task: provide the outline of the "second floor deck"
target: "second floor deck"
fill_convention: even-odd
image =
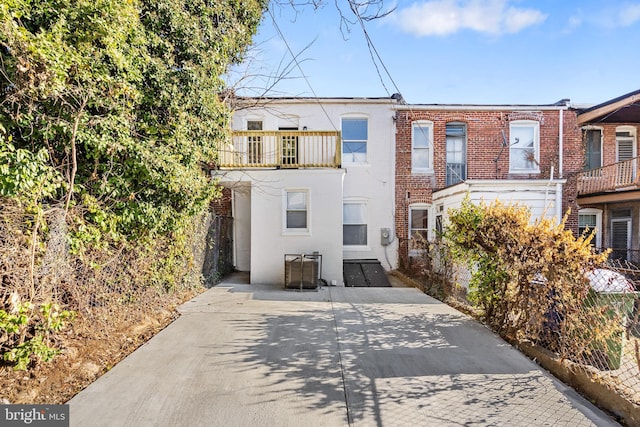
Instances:
[[[638,173],[640,161],[640,157],[636,157],[631,159],[608,165],[579,173],[577,181],[577,191],[579,196],[591,195],[600,193],[617,192],[632,190],[636,190],[640,188],[640,177]]]
[[[233,131],[230,143],[220,148],[218,152],[217,168],[226,169],[273,168],[283,169],[288,168],[341,168],[341,131],[309,131],[287,130],[285,131]]]

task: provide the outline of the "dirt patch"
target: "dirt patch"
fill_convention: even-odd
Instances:
[[[10,367],[5,366],[0,368],[0,398],[15,404],[61,404],[66,402],[167,326],[178,317],[176,306],[194,296],[196,292],[191,291],[179,294],[166,294],[156,300],[154,309],[142,309],[138,306],[122,306],[116,315],[106,316],[100,319],[78,317],[74,322],[73,327],[61,338],[59,346],[63,351],[51,363],[40,363],[29,371],[15,371]]]

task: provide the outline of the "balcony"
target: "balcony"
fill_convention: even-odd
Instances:
[[[306,131],[288,130],[286,131],[233,131],[231,142],[219,149],[217,167],[223,169],[270,168],[284,169],[305,168],[341,168],[341,133],[337,131]]]
[[[577,184],[577,191],[579,196],[586,195],[627,190],[637,190],[640,186],[640,178],[638,175],[638,165],[640,157],[635,158],[605,166],[604,167],[583,172],[578,175]]]

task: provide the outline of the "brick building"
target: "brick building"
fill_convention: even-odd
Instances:
[[[544,216],[560,218],[571,208],[567,226],[577,231],[578,221],[576,198],[576,174],[581,171],[584,159],[580,130],[577,124],[576,111],[569,106],[568,99],[555,104],[545,105],[396,105],[396,154],[395,163],[396,235],[399,241],[400,264],[417,251],[416,240],[419,235],[431,240],[435,231],[441,228],[448,209],[459,205],[467,195],[474,201],[499,199],[504,202],[526,204],[531,210],[534,218]]]
[[[577,177],[577,200],[580,205],[579,218],[579,230],[587,227],[596,229],[596,243],[598,247],[612,248],[611,258],[635,262],[640,262],[640,179],[638,173],[638,134],[640,130],[640,90],[607,101],[592,107],[578,110],[577,119],[582,131],[584,160],[584,169]]]

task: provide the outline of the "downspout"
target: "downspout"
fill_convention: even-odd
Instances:
[[[236,192],[233,188],[231,191],[231,217],[233,218],[232,227],[232,238],[233,246],[232,250],[233,262],[234,267],[238,267],[237,258],[238,260],[237,250],[236,227],[237,227],[236,214]]]
[[[556,185],[556,216],[558,220],[558,223],[560,223],[562,219],[562,200],[563,202],[562,191],[563,191],[561,182],[557,182]]]
[[[559,141],[558,174],[558,178],[561,179],[563,178],[563,114],[564,110],[562,107],[559,111]]]
[[[558,175],[558,179],[563,179],[563,141],[564,135],[563,131],[564,123],[564,111],[567,105],[567,102],[565,102],[565,106],[559,110],[559,156]],[[562,219],[563,215],[562,214],[563,190],[561,181],[556,184],[556,215],[559,224]]]

